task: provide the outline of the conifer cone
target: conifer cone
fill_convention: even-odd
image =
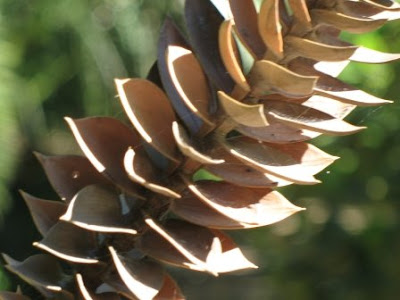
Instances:
[[[171,20],[167,19],[162,28],[158,46],[158,58],[146,79],[116,79],[115,83],[121,103],[131,124],[107,117],[95,117],[66,120],[85,156],[48,156],[36,154],[51,184],[60,197],[60,201],[43,200],[22,192],[36,226],[44,238],[33,245],[48,253],[31,256],[21,263],[3,254],[8,269],[36,288],[45,298],[74,299],[184,299],[180,289],[159,262],[216,275],[256,266],[245,257],[239,248],[223,230],[242,229],[269,225],[286,218],[302,209],[291,203],[275,189],[290,184],[312,185],[320,182],[314,176],[337,159],[307,142],[321,134],[348,135],[364,129],[342,120],[357,106],[373,106],[391,102],[358,90],[336,78],[350,61],[369,63],[386,63],[400,58],[400,54],[383,53],[341,41],[339,32],[363,33],[377,29],[388,21],[400,18],[400,5],[388,0],[264,0],[258,12],[252,0],[229,0],[230,9],[220,13],[209,0],[186,0],[185,15],[188,37],[184,36]],[[21,295],[2,292],[3,299],[27,299]],[[70,270],[63,269],[60,259],[70,264]]]

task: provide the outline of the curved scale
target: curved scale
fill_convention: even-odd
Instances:
[[[16,260],[5,254],[2,254],[3,258],[6,262],[5,268],[36,288],[46,297],[50,297],[54,296],[54,293],[58,293],[62,291],[63,285],[68,278],[68,277],[63,271],[60,265],[55,257],[45,254],[37,254],[29,257],[21,262]]]
[[[100,186],[92,185],[81,190],[71,201],[65,214],[60,217],[60,220],[71,223],[77,226],[90,231],[109,233],[114,233],[137,234],[136,230],[127,226],[123,220],[121,203],[117,194]]]
[[[131,292],[140,300],[152,300],[159,293],[163,286],[164,276],[164,271],[161,266],[155,263],[147,261],[148,262],[130,259],[119,254],[116,251],[112,246],[109,246],[110,253],[115,266],[122,280]]]
[[[118,186],[131,194],[140,198],[137,185],[131,182],[126,174],[122,164],[124,155],[129,146],[140,145],[141,141],[139,137],[135,132],[119,121],[115,119],[106,117],[96,117],[73,120],[67,117],[65,119],[70,127],[78,144],[86,156],[99,173],[103,173]]]
[[[352,125],[327,113],[311,107],[299,104],[280,101],[266,100],[263,102],[267,116],[270,116],[283,123],[296,128],[309,130],[321,133],[333,135],[346,135],[358,132],[366,128],[365,127]]]
[[[94,233],[83,229],[67,222],[59,222],[50,229],[41,241],[32,243],[34,246],[50,253],[62,259],[73,263],[92,264],[97,264],[99,261],[94,254],[97,249],[97,244]]]
[[[299,56],[312,59],[319,61],[341,61],[351,59],[355,52],[359,48],[356,46],[338,46],[330,45],[323,43],[293,36],[286,36],[285,39],[285,47],[287,47],[288,54],[294,58]]]
[[[224,163],[224,159],[214,159],[202,153],[193,146],[182,126],[175,122],[173,124],[173,133],[177,144],[182,153],[188,157],[194,160],[203,164],[220,164]]]
[[[139,242],[139,247],[147,254],[165,262],[179,266],[189,268],[195,270],[208,272],[216,276],[220,273],[249,268],[258,268],[246,259],[241,251],[228,236],[217,230],[209,229],[178,220],[167,220],[164,225],[159,225],[150,218],[144,220],[151,230],[148,230],[141,238]]]
[[[320,183],[313,176],[331,164],[337,157],[331,156],[307,143],[277,144],[261,143],[248,138],[243,137],[237,139],[225,142],[225,146],[230,153],[238,159],[258,170],[297,184],[311,184]]]
[[[239,37],[242,41],[245,47],[256,57],[260,59],[263,57],[266,51],[266,47],[262,39],[258,30],[258,25],[257,21],[258,15],[256,10],[254,4],[253,0],[229,0],[230,5],[234,20],[235,24],[235,28],[238,33]]]
[[[218,41],[218,31],[224,19],[210,1],[198,0],[187,0],[185,3],[185,19],[191,43],[195,53],[198,57],[206,73],[212,82],[218,89],[230,94],[233,89],[235,84],[226,70],[219,52]]]
[[[162,182],[158,182],[156,172],[153,167],[147,160],[144,156],[139,153],[136,153],[134,149],[130,147],[127,151],[124,158],[124,166],[128,176],[133,181],[144,186],[145,187],[150,190],[168,197],[176,198],[180,198],[180,195],[176,192],[162,185],[161,186]]]
[[[264,108],[262,104],[246,104],[238,101],[224,93],[219,90],[218,96],[220,103],[229,117],[239,124],[255,127],[260,127],[267,126],[268,122],[265,116],[264,112]]]
[[[97,171],[86,157],[74,155],[66,155],[48,156],[35,152],[35,155],[41,164],[45,172],[50,183],[61,199],[67,202],[71,200],[76,193],[84,187],[92,184],[111,185],[111,182],[105,178],[102,174]]]
[[[259,32],[268,50],[272,51],[278,58],[283,58],[283,44],[282,27],[280,23],[279,10],[279,0],[264,0],[261,6],[258,18],[258,24]]]
[[[235,53],[234,45],[235,41],[234,42],[232,34],[233,20],[225,20],[221,25],[219,29],[219,47],[221,56],[225,66],[227,70],[232,78],[241,89],[246,93],[250,92],[250,87],[243,73],[241,66]]]
[[[286,68],[271,61],[266,60],[256,61],[249,75],[249,79],[252,89],[252,94],[256,96],[268,95],[272,92],[274,92],[291,97],[302,97],[311,95],[317,81],[318,77],[314,76],[306,76],[298,74]]]
[[[341,30],[359,34],[364,33],[375,30],[385,24],[387,20],[381,19],[376,20],[367,18],[360,18],[348,16],[344,14],[333,11],[320,9],[314,9],[310,11],[314,25],[319,25],[324,24],[332,26]]]
[[[157,64],[159,72],[159,77],[161,78],[162,84],[176,113],[184,123],[191,133],[201,135],[208,127],[200,117],[193,113],[185,103],[177,90],[171,77],[170,68],[168,64],[166,55],[168,47],[173,46],[177,46],[188,50],[190,49],[188,44],[177,27],[170,18],[167,18],[164,23],[161,29],[158,45],[158,57]]]
[[[193,211],[193,205],[197,208],[202,208],[195,214],[195,222],[200,219],[200,225],[204,225],[208,227],[215,227],[204,224],[208,222],[216,224],[216,228],[232,229],[249,228],[264,226],[280,221],[303,209],[296,206],[291,203],[279,193],[270,189],[255,189],[240,187],[228,183],[207,181],[201,181],[194,183],[187,182],[187,185],[192,194],[196,196],[198,201],[203,202],[209,209],[198,204],[193,204],[194,200],[189,196],[185,197],[182,201],[173,201],[172,210],[185,215],[187,220],[192,221],[192,217],[188,214]],[[198,217],[203,215],[203,221]],[[219,213],[221,217],[211,211]]]
[[[59,219],[65,212],[67,208],[66,204],[62,202],[45,200],[40,198],[35,197],[27,193],[20,191],[20,192],[26,203],[28,207],[33,220],[36,227],[43,237],[56,223],[57,223]]]
[[[207,80],[200,64],[194,54],[190,50],[180,46],[170,45],[167,48],[165,53],[168,70],[171,80],[179,98],[188,107],[191,112],[202,120],[209,127],[215,127],[208,112],[212,96]]]
[[[179,157],[173,137],[172,132],[170,129],[173,121],[175,121],[175,114],[171,106],[167,97],[161,89],[150,81],[143,79],[136,78],[134,79],[116,79],[115,81],[121,102],[130,120],[144,140],[161,153],[175,163],[179,163]]]

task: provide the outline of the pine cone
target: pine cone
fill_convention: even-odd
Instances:
[[[186,0],[185,16],[189,40],[185,38],[171,20],[167,19],[163,26],[158,47],[158,59],[146,79],[119,79],[115,81],[120,101],[134,128],[108,116],[66,120],[85,156],[47,156],[36,154],[50,182],[63,201],[47,201],[22,192],[37,228],[44,238],[33,245],[49,253],[31,256],[21,263],[4,254],[8,268],[37,289],[46,299],[56,296],[63,299],[184,299],[181,291],[159,262],[216,275],[257,266],[247,260],[239,248],[223,230],[242,229],[265,226],[286,218],[302,209],[292,204],[274,189],[291,184],[311,185],[319,182],[314,176],[337,159],[306,142],[322,134],[337,135],[351,134],[364,129],[342,120],[357,106],[381,105],[390,102],[358,90],[336,78],[349,62],[384,63],[400,58],[400,54],[383,53],[350,44],[339,39],[340,32],[362,33],[377,29],[388,21],[400,18],[400,6],[388,0],[349,1],[345,0],[264,0],[258,13],[252,0],[230,0],[230,10],[221,15],[211,2],[202,0]],[[58,260],[69,262],[71,268],[67,271]]]

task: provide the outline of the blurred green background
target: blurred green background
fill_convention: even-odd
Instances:
[[[385,65],[370,65],[352,64],[340,77],[369,92],[396,102],[381,108],[359,108],[347,119],[354,124],[368,126],[368,129],[356,135],[338,138],[326,137],[318,138],[315,143],[330,154],[340,156],[340,160],[318,177],[324,184],[308,187],[292,186],[282,191],[292,202],[308,209],[274,226],[231,233],[251,259],[259,265],[259,270],[214,278],[206,275],[176,269],[172,270],[188,299],[399,299],[400,295],[400,101],[400,63]],[[164,17],[169,14],[182,26],[182,0],[63,0],[0,0],[0,250],[20,260],[35,252],[30,243],[40,238],[17,189],[22,189],[42,198],[57,199],[33,155],[33,150],[49,154],[79,153],[62,116],[80,117],[98,115],[125,117],[115,98],[113,77],[144,77],[155,59],[158,32]],[[374,49],[391,52],[400,52],[400,22],[396,21],[373,33],[359,36],[344,35],[344,38]],[[19,283],[29,295],[32,289],[0,267],[0,289],[14,290]]]

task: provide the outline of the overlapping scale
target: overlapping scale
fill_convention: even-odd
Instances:
[[[285,101],[268,100],[263,101],[263,102],[267,116],[272,117],[283,123],[296,128],[309,130],[321,133],[335,135],[346,135],[355,133],[364,129],[366,127],[355,126],[331,115],[316,108],[311,108],[301,104],[284,102]]]
[[[211,122],[208,113],[211,109],[212,99],[208,96],[211,96],[208,85],[203,81],[208,81],[198,61],[191,51],[190,47],[176,26],[168,17],[165,21],[161,30],[158,47],[158,59],[157,63],[162,84],[177,114],[190,132],[197,135],[201,135],[208,131]],[[187,72],[194,76],[199,84],[195,85],[190,81],[185,80]],[[181,62],[190,59],[190,64],[187,65]],[[174,63],[178,64],[178,68],[175,67]],[[178,83],[179,88],[175,87]],[[192,99],[193,95],[196,98]],[[200,93],[200,95],[195,94]]]
[[[264,112],[264,108],[263,104],[249,105],[236,100],[223,92],[218,92],[218,96],[221,105],[224,109],[227,115],[234,121],[238,123],[246,126],[255,127],[263,127],[268,126],[268,122],[265,116]]]
[[[226,230],[229,229],[242,229],[243,225],[235,220],[220,213],[210,206],[201,201],[195,196],[188,191],[186,191],[185,196],[181,199],[174,200],[171,204],[171,211],[175,213],[176,215],[189,222],[202,226]]]
[[[261,97],[264,95],[275,92],[290,97],[302,97],[311,95],[318,78],[314,76],[307,76],[301,75],[287,69],[280,65],[268,60],[260,60],[255,63],[254,66],[249,75],[249,80],[252,87],[252,93],[257,97]]]
[[[201,152],[201,150],[196,148],[196,147],[193,143],[189,138],[184,129],[178,122],[174,122],[173,127],[173,133],[177,144],[181,152],[189,158],[199,163],[204,164],[220,164],[224,163],[224,159],[215,159],[211,157],[206,154]]]
[[[317,26],[326,25],[332,26],[341,30],[359,34],[364,33],[375,30],[382,26],[387,21],[384,19],[375,19],[359,18],[346,15],[338,12],[320,9],[313,9],[310,14],[314,24]]]
[[[21,190],[21,194],[25,201],[28,207],[36,227],[43,237],[56,223],[57,223],[60,217],[64,214],[67,209],[67,204],[57,201],[53,201],[41,199],[33,196],[22,191]]]
[[[118,294],[116,293],[111,292],[97,293],[88,289],[85,284],[82,275],[78,272],[75,277],[76,277],[76,281],[81,295],[85,300],[119,300],[120,298]]]
[[[116,119],[105,117],[95,117],[75,120],[69,118],[65,118],[83,152],[98,172],[103,173],[119,187],[127,191],[138,197],[138,185],[134,184],[128,177],[123,167],[123,161],[125,153],[129,147],[140,145],[141,141],[138,134]]]
[[[167,63],[169,75],[181,101],[188,107],[192,114],[194,114],[210,127],[213,127],[214,125],[209,114],[209,105],[212,100],[212,96],[208,84],[207,79],[198,61],[193,52],[186,48],[174,45],[168,45],[165,55]],[[186,76],[190,73],[190,77]]]
[[[293,15],[294,20],[296,21],[308,30],[311,28],[311,17],[309,12],[307,8],[307,5],[306,0],[288,0],[289,4],[291,9],[292,9]]]
[[[84,187],[91,184],[112,185],[109,181],[95,169],[87,158],[82,156],[69,155],[63,156],[46,156],[36,152],[35,154],[42,166],[46,174],[49,181],[62,200],[70,201],[77,192]]]
[[[96,264],[100,262],[96,256],[97,248],[97,241],[94,233],[81,228],[69,223],[61,221],[57,223],[49,230],[41,241],[32,243],[34,246],[58,257],[73,263],[92,264]]]
[[[289,67],[294,70],[300,73],[307,75],[311,75],[318,76],[318,80],[314,89],[314,92],[319,95],[325,96],[343,102],[356,105],[363,106],[372,106],[385,104],[393,102],[390,100],[382,99],[355,88],[350,85],[343,82],[342,81],[331,76],[318,71],[301,61],[293,61]]]
[[[135,234],[138,232],[126,223],[122,214],[121,204],[117,194],[100,186],[94,185],[90,185],[79,191],[71,201],[65,213],[59,219],[66,222],[69,222],[77,226],[91,231],[108,233],[112,232],[117,233]]]
[[[171,189],[162,185],[168,185],[157,178],[157,171],[154,167],[146,157],[144,153],[138,149],[136,151],[132,148],[129,148],[125,154],[124,160],[124,164],[125,170],[131,180],[137,183],[142,185],[148,189],[152,191],[163,195],[169,197],[175,198],[179,198],[181,196],[179,194]]]
[[[241,64],[238,59],[237,52],[236,46],[233,35],[233,20],[225,20],[221,25],[219,31],[219,47],[223,62],[225,66],[232,78],[238,86],[242,89],[244,93],[248,93],[250,90],[249,84],[248,84],[242,69]]]
[[[29,257],[25,260],[21,262],[14,259],[7,255],[3,254],[3,258],[6,262],[5,268],[14,273],[33,286],[45,297],[54,297],[56,292],[57,293],[61,292],[64,285],[68,279],[68,275],[63,272],[61,267],[56,258],[50,255],[44,254],[37,254]]]
[[[126,79],[122,80],[116,80],[116,84],[120,100],[130,120],[143,139],[158,151],[174,162],[179,162],[179,158],[172,132],[172,124],[175,120],[175,115],[167,97],[162,90],[150,81],[143,79]],[[134,144],[130,146],[135,146],[139,144]]]
[[[263,143],[247,138],[238,138],[228,142],[226,145],[228,151],[234,156],[243,162],[260,171],[277,177],[287,181],[299,184],[313,184],[321,182],[313,176],[332,163],[337,158],[329,155],[309,144],[305,143],[301,143],[283,144],[285,145]]]
[[[320,61],[341,61],[349,59],[351,60],[358,47],[354,46],[343,46],[331,45],[316,41],[311,40],[304,38],[292,36],[285,37],[285,44],[287,48],[287,51],[292,59],[298,57],[303,57],[312,59]]]
[[[64,202],[50,201],[23,194],[37,228],[43,237],[35,246],[78,268],[75,278],[65,277],[56,260],[48,255],[34,256],[21,263],[5,256],[9,269],[34,286],[46,297],[52,297],[56,291],[62,300],[77,295],[86,299],[185,299],[176,284],[154,260],[215,275],[255,267],[222,230],[243,229],[269,225],[302,210],[274,189],[291,184],[315,184],[320,182],[315,176],[337,159],[312,145],[312,139],[322,134],[343,135],[357,132],[365,128],[349,124],[343,119],[357,106],[383,105],[390,102],[357,89],[336,78],[351,61],[370,63],[384,63],[400,59],[400,53],[384,53],[340,40],[340,32],[362,33],[377,29],[388,21],[400,18],[400,5],[392,1],[352,0],[263,0],[258,12],[252,0],[229,0],[223,17],[208,0],[186,0],[184,12],[188,37],[168,18],[163,25],[159,42],[157,60],[146,79],[119,79],[115,81],[119,98],[132,126],[111,118],[66,119],[85,157],[37,155],[51,184]],[[42,262],[51,266],[43,274],[33,268]],[[207,174],[201,181],[196,179],[198,169]]]
[[[256,169],[247,163],[243,162],[227,151],[221,148],[213,152],[217,156],[224,159],[226,163],[215,165],[208,165],[204,168],[209,171],[213,174],[223,179],[224,181],[232,183],[236,185],[255,188],[276,187],[284,186],[293,183],[288,181]]]
[[[182,200],[174,201],[172,208],[173,211],[185,219],[197,224],[213,228],[232,229],[250,228],[264,226],[277,222],[303,209],[292,204],[279,193],[270,189],[257,189],[245,188],[222,182],[204,182],[188,183],[188,188],[195,197],[187,196]],[[200,204],[196,203],[196,199],[207,205],[208,209]],[[193,207],[201,208],[196,211]],[[212,211],[219,213],[213,215]],[[194,220],[190,219],[193,214]]]
[[[208,272],[216,276],[220,273],[224,273],[247,268],[256,268],[256,266],[246,259],[240,250],[228,236],[219,231],[191,224],[183,221],[175,220],[169,220],[161,226],[147,217],[146,222],[151,229],[142,235],[139,244],[140,249],[149,255],[164,262],[175,265],[199,271]]]
[[[266,47],[258,30],[258,19],[257,12],[253,0],[229,0],[230,5],[233,18],[235,22],[235,28],[238,33],[239,37],[243,43],[252,54],[253,52],[253,56],[259,58],[259,59],[263,57],[266,51]]]
[[[274,143],[289,143],[305,141],[316,137],[320,134],[313,131],[296,128],[288,126],[281,122],[275,119],[270,118],[268,121],[269,126],[263,127],[254,127],[246,126],[240,123],[235,129],[246,136],[262,141]]]
[[[299,101],[299,104],[306,107],[311,108],[331,116],[337,119],[343,120],[347,116],[356,108],[356,105],[342,102],[334,99],[314,94],[313,96],[307,99],[303,99]]]
[[[220,90],[229,93],[233,91],[235,83],[226,71],[219,49],[218,40],[218,35],[219,29],[223,21],[223,17],[219,13],[210,1],[198,0],[187,0],[185,3],[185,19],[190,41],[195,53],[197,56],[211,82]]]
[[[141,300],[151,300],[158,294],[162,287],[164,277],[164,273],[160,265],[150,262],[137,261],[120,256],[113,247],[109,247],[109,250],[112,256],[115,265],[119,274],[126,285],[137,298]]]
[[[259,32],[268,50],[272,52],[277,58],[282,58],[283,54],[283,41],[282,26],[279,14],[279,0],[272,0],[270,1],[263,1],[260,10],[258,18],[258,26]]]
[[[175,283],[159,264],[151,261],[137,260],[127,257],[125,257],[117,253],[113,247],[108,247],[117,270],[122,280],[128,288],[139,300],[166,299],[177,300],[182,299],[182,295]]]

